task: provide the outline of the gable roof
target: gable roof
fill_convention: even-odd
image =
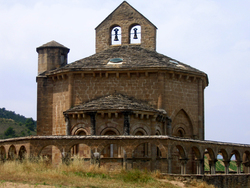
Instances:
[[[121,5],[127,5],[127,6],[135,11],[140,15],[146,20],[153,26],[157,29],[158,28],[143,15],[128,3],[129,2],[123,1],[117,8],[104,19],[95,29],[96,29],[101,25],[107,20],[117,11],[123,6]]]

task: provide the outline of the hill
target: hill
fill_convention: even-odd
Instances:
[[[15,112],[7,110],[4,108],[0,108],[0,139],[10,138],[27,136],[34,135],[36,135],[36,121],[35,121],[31,118],[26,118],[25,116],[18,114],[15,113]]]

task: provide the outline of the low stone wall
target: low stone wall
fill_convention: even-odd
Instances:
[[[249,188],[250,186],[250,174],[241,174],[225,175],[221,174],[213,175],[175,175],[165,174],[163,175],[174,179],[175,180],[182,181],[188,183],[192,182],[194,180],[198,181],[203,181],[207,183],[207,184],[211,184],[215,186],[217,188]]]

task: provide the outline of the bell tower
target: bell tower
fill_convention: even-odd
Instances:
[[[58,68],[59,68],[67,64],[67,57],[70,50],[66,47],[62,45],[55,41],[51,41],[37,48],[36,50],[38,54],[38,75],[46,71],[52,70]]]
[[[152,24],[149,20],[140,13],[128,3],[124,1],[104,20],[96,27],[96,53],[107,49],[110,47],[117,45],[139,45],[144,48],[151,50],[156,50],[156,30],[157,30],[156,26]]]

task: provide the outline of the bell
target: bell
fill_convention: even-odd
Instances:
[[[119,29],[115,28],[114,30],[115,32],[115,36],[114,41],[119,41],[118,37],[118,33]]]
[[[134,35],[133,39],[138,39],[137,34],[137,28],[132,29],[134,30]]]
[[[118,37],[119,36],[115,35],[114,41],[119,41]]]

